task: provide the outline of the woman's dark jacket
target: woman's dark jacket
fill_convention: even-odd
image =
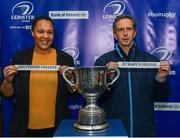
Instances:
[[[10,126],[10,136],[26,136],[26,133],[28,128],[29,104],[29,89],[30,71],[19,71],[15,76],[13,84],[14,88],[14,95],[15,101],[14,106],[14,110]],[[68,97],[69,93],[67,90],[67,85],[65,81],[59,71],[58,72],[58,84],[56,102],[55,124],[55,127],[57,127],[62,119],[65,118],[70,118],[71,114],[68,107],[67,100],[67,95]],[[12,64],[22,64],[31,65],[32,63],[33,49],[35,48],[29,48],[22,51],[16,53],[12,60]],[[61,65],[74,66],[73,58],[66,53],[65,52],[56,50],[57,56],[57,65]]]

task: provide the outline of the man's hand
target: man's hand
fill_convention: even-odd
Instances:
[[[161,82],[165,81],[171,69],[168,61],[160,61],[160,67],[158,71],[158,80]]]
[[[119,63],[117,62],[110,62],[105,65],[108,67],[119,67]]]

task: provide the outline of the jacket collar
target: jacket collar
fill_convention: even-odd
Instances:
[[[130,50],[128,55],[127,56],[121,47],[120,47],[119,43],[115,43],[114,47],[115,51],[121,58],[122,59],[125,61],[133,61],[135,57],[135,53],[137,48],[136,49],[136,45],[134,42]]]

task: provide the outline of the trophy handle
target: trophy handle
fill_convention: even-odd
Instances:
[[[78,88],[76,84],[71,83],[71,81],[67,79],[66,75],[65,75],[67,71],[71,70],[75,71],[75,68],[73,67],[69,67],[64,70],[62,76],[63,74],[63,77],[65,80],[70,86],[73,90],[77,90],[77,88]]]
[[[113,70],[117,72],[117,73],[116,77],[112,80],[112,82],[106,84],[106,87],[109,91],[110,89],[110,85],[114,85],[113,84],[118,78],[120,74],[120,72],[118,68],[114,67],[110,67],[109,66],[108,71],[111,70]]]

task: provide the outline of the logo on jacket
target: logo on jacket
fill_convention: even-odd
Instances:
[[[169,60],[172,55],[172,52],[168,51],[168,49],[164,47],[159,47],[155,49],[150,53],[153,55],[157,57],[161,60]]]
[[[125,3],[121,1],[117,0],[115,1],[113,1],[109,3],[104,7],[103,12],[103,19],[106,19],[111,21],[112,24],[113,20],[117,17],[116,16],[120,15],[124,12],[125,8]]]

